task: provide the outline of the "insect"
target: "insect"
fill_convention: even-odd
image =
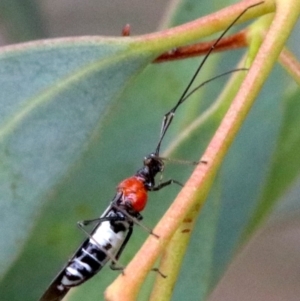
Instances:
[[[83,283],[98,273],[107,262],[111,261],[111,268],[119,270],[124,269],[116,263],[132,234],[134,224],[141,224],[142,216],[140,213],[145,207],[147,202],[147,195],[149,191],[157,191],[173,183],[181,185],[178,181],[172,179],[158,184],[155,183],[155,177],[164,170],[164,164],[163,160],[160,156],[160,150],[163,139],[174,117],[175,113],[178,108],[189,96],[206,83],[218,77],[242,69],[238,69],[227,72],[205,82],[190,91],[190,88],[208,57],[218,43],[228,31],[246,11],[255,6],[261,4],[261,2],[247,8],[237,17],[233,21],[215,42],[204,58],[201,62],[178,101],[172,109],[164,115],[159,139],[155,151],[144,158],[143,165],[134,175],[122,181],[117,187],[117,192],[108,207],[100,217],[93,220],[84,221],[78,224],[81,228],[92,223],[96,224],[91,233],[87,233],[88,237],[78,249],[66,265],[56,277],[42,296],[39,301],[61,301],[70,289]],[[158,238],[160,237],[150,230],[150,233]]]

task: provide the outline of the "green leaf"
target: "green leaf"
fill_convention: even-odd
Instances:
[[[1,249],[1,274],[16,257],[28,234],[35,223],[43,205],[48,199],[52,189],[66,177],[72,167],[85,150],[93,138],[94,131],[102,125],[103,117],[122,91],[127,82],[131,80],[145,63],[147,57],[139,58],[137,53],[134,57],[127,55],[128,43],[113,41],[83,39],[76,42],[71,40],[60,40],[52,42],[41,42],[4,49],[0,55],[1,107],[0,139],[1,163],[1,194],[0,208],[2,224],[0,235],[0,240],[5,243]],[[9,240],[4,238],[8,236]]]
[[[271,159],[270,169],[266,178],[260,200],[254,213],[251,219],[251,222],[246,229],[246,234],[249,235],[257,228],[281,198],[284,198],[298,181],[300,173],[300,150],[299,119],[300,108],[298,100],[300,95],[300,91],[297,87],[292,93],[287,93],[287,94],[282,105],[283,116],[282,125],[278,137],[277,144]]]
[[[143,156],[153,150],[159,132],[161,117],[171,106],[156,100],[163,97],[173,103],[168,91],[172,90],[174,97],[178,97],[179,86],[171,90],[172,82],[167,85],[161,85],[164,75],[161,67],[154,67],[154,74],[150,72],[133,87],[128,88],[126,94],[122,95],[124,89],[144,66],[156,56],[173,45],[191,42],[196,37],[189,32],[165,38],[161,36],[147,40],[126,38],[115,39],[87,38],[62,39],[37,42],[2,48],[0,55],[1,108],[0,139],[1,160],[0,169],[0,208],[2,223],[0,234],[1,247],[0,268],[3,279],[0,290],[7,299],[12,300],[21,295],[24,300],[36,299],[49,282],[49,280],[65,261],[70,251],[79,245],[79,235],[74,229],[77,220],[100,215],[112,197],[116,184],[125,177],[135,172],[141,164]],[[168,207],[166,202],[152,215],[158,217]],[[39,270],[33,273],[27,273],[34,268]],[[143,139],[135,140],[138,136]]]
[[[136,75],[152,58],[168,47],[142,49],[129,39],[105,40],[87,38],[44,42],[3,49],[0,60],[1,104],[0,135],[1,139],[0,184],[0,212],[2,223],[0,230],[0,269],[4,278],[0,285],[1,297],[6,300],[36,300],[85,237],[76,228],[76,221],[93,218],[100,215],[114,195],[115,187],[122,179],[133,174],[141,166],[143,157],[153,150],[157,142],[162,117],[179,97],[199,62],[197,58],[187,61],[152,66],[133,82]],[[272,75],[230,150],[193,235],[179,281],[174,291],[174,300],[184,300],[188,290],[190,300],[203,300],[220,278],[240,243],[240,238],[259,202],[261,186],[265,181],[274,151],[274,142],[278,138],[281,122],[280,104],[285,95],[287,80],[285,73],[277,68]],[[205,87],[191,99],[179,110],[163,145],[164,149],[196,118],[216,99],[226,78]],[[195,161],[204,149],[223,116],[224,110],[223,105],[212,116],[177,147],[171,157]],[[106,267],[101,273],[71,293],[69,300],[101,300],[104,289],[116,275]],[[144,214],[146,225],[152,228],[168,207],[179,188],[174,186],[150,196],[149,204]],[[224,55],[217,54],[211,56],[202,73],[199,82],[234,67],[243,51],[233,51]],[[136,226],[135,233],[120,260],[125,265],[132,257],[147,235]],[[166,169],[165,178],[174,178],[184,183],[191,171],[192,167],[170,165]],[[196,5],[196,1],[185,1],[183,13],[189,12],[199,16],[204,4]],[[139,300],[147,299],[153,275],[140,294]],[[207,11],[214,11],[216,7],[207,7]]]

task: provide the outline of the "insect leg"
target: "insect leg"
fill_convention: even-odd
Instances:
[[[131,215],[127,212],[118,206],[117,205],[113,205],[113,207],[122,213],[127,217],[134,223],[138,225],[144,229],[145,231],[154,236],[157,238],[159,238],[159,236],[152,231],[153,230],[149,228],[139,221],[143,220],[141,215],[139,215],[138,218],[137,218]]]
[[[133,227],[131,226],[124,241],[119,250],[115,256],[115,259],[118,260],[119,260],[120,257],[131,236],[133,231]],[[122,270],[122,274],[124,275],[124,268],[122,267],[117,267],[115,262],[113,262],[110,264],[110,268],[113,270]],[[158,273],[164,278],[168,277],[162,273],[158,268],[154,268],[150,270]]]
[[[183,184],[176,180],[170,179],[170,180],[163,182],[154,187],[149,189],[151,191],[157,191],[165,187],[166,186],[170,185],[174,183],[182,187],[183,187]]]
[[[96,219],[79,222],[77,224],[80,229],[92,240],[94,241],[98,248],[102,251],[108,256],[111,261],[120,266],[120,269],[124,269],[124,267],[118,263],[117,258],[106,251],[95,239],[92,234],[91,234],[84,229],[84,226],[97,221],[98,223],[97,228],[102,222],[109,221],[116,221],[120,220],[121,221],[125,219],[119,216],[114,216],[116,217],[101,217]]]
[[[80,229],[84,229],[82,228],[93,223],[96,223],[101,224],[102,222],[109,221],[117,221],[122,219],[118,216],[113,216],[115,217],[109,216],[107,217],[101,217],[89,220],[78,221],[77,224]]]
[[[131,236],[133,231],[133,229],[132,225],[131,225],[128,230],[128,232],[125,239],[122,244],[119,250],[115,256],[115,259],[118,260]],[[112,261],[111,265],[110,263],[110,268],[113,270],[122,270],[123,272],[124,268],[122,267],[116,266],[116,262],[114,261]]]

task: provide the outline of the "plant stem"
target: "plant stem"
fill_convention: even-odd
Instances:
[[[300,2],[297,0],[276,1],[277,6],[275,17],[267,34],[240,89],[217,131],[206,150],[202,159],[208,162],[207,164],[199,164],[174,202],[153,231],[161,236],[159,239],[150,236],[135,257],[126,268],[125,272],[125,276],[120,275],[116,280],[106,291],[106,300],[110,301],[115,300],[130,301],[135,300],[144,279],[154,263],[188,213],[194,210],[199,210],[203,205],[206,197],[212,184],[214,177],[237,133],[245,119],[259,92],[264,82],[267,78],[281,51],[298,17],[300,9]],[[239,5],[249,5],[250,0],[239,3]]]

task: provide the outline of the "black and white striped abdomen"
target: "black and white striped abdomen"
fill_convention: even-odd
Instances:
[[[118,251],[123,243],[127,233],[129,225],[126,221],[119,222],[113,225],[110,221],[103,221],[93,232],[91,238],[87,240],[77,252],[76,256],[72,259],[64,270],[61,279],[61,283],[57,288],[62,291],[67,288],[70,288],[78,285],[86,281],[98,272],[106,263],[111,258],[108,255],[114,256]]]

